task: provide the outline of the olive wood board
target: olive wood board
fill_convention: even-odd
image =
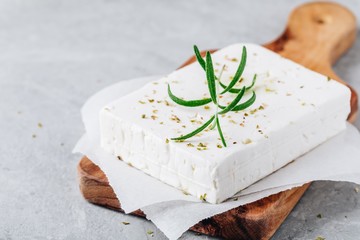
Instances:
[[[282,35],[274,41],[263,45],[265,47],[308,68],[318,72],[344,84],[348,85],[334,73],[332,66],[354,43],[356,36],[356,20],[354,16],[349,10],[338,4],[329,2],[312,2],[300,6],[294,9],[290,15],[286,28]],[[270,239],[300,199],[311,183],[309,183],[302,186],[278,193],[249,204],[232,209],[228,211],[203,220],[193,226],[190,230],[211,236],[227,239]],[[85,199],[92,203],[116,210],[122,211],[121,205],[102,170],[89,159],[85,155],[78,164],[78,170],[80,189]],[[357,113],[357,93],[349,86],[351,90],[351,112],[348,118],[350,122],[355,121]],[[145,214],[140,209],[131,214],[145,218]],[[193,56],[179,68],[183,67],[197,60]],[[205,51],[201,54],[204,56]]]

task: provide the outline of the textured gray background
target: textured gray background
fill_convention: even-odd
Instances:
[[[192,54],[191,46],[195,43],[202,48],[217,48],[241,41],[265,43],[282,33],[289,11],[304,1],[217,1],[213,0],[207,1],[151,1],[79,0],[75,1],[3,0],[0,4],[0,180],[0,239],[166,239],[152,223],[142,219],[125,215],[89,204],[82,197],[78,189],[76,166],[80,156],[70,154],[73,146],[84,131],[79,114],[80,107],[89,96],[107,85],[129,78],[171,72]],[[319,182],[313,184],[276,234],[273,239],[314,239],[320,235],[329,239],[360,239],[360,194],[355,191],[356,186],[348,183]],[[360,92],[360,36],[354,47],[335,67],[338,74],[350,83]],[[353,10],[360,19],[360,2],[356,0],[341,1]],[[203,236],[199,237],[187,232],[181,239],[210,239]],[[153,238],[147,234],[148,229],[154,231]],[[128,221],[131,225],[124,226],[121,221]],[[39,122],[43,124],[42,128],[37,127]],[[355,124],[360,128],[360,120]],[[316,217],[321,212],[322,218]]]

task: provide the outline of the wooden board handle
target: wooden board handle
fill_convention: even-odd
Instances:
[[[357,29],[355,16],[346,8],[336,3],[326,2],[315,2],[305,4],[295,9],[289,17],[287,26],[283,34],[276,40],[264,45],[268,48],[287,58],[292,60],[306,67],[322,74],[330,77],[348,86],[352,92],[351,105],[351,113],[348,120],[351,122],[355,121],[358,107],[358,97],[355,91],[333,71],[332,66],[353,44],[356,38]]]
[[[294,10],[290,15],[285,32],[276,40],[264,46],[282,55],[313,70],[329,76],[334,79],[341,80],[332,70],[332,64],[352,46],[356,37],[356,21],[355,17],[349,10],[338,4],[327,2],[315,2],[302,5]]]

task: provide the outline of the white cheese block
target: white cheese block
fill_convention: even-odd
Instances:
[[[237,86],[250,85],[254,74],[257,73],[257,81],[254,89],[257,96],[256,102],[248,109],[237,112],[231,112],[219,118],[228,147],[222,147],[217,129],[205,131],[183,142],[175,142],[168,139],[189,133],[200,126],[215,113],[216,107],[211,103],[205,106],[190,108],[177,105],[168,96],[166,85],[170,84],[174,94],[185,99],[201,99],[209,96],[205,73],[198,63],[191,64],[141,88],[107,105],[100,113],[101,145],[107,151],[117,156],[134,167],[168,184],[198,197],[205,196],[209,203],[220,203],[236,193],[275,171],[345,129],[345,123],[350,110],[350,92],[348,88],[327,77],[307,69],[260,46],[252,44],[235,44],[220,50],[212,54],[215,70],[218,75],[224,63],[227,67],[221,78],[223,82],[229,83],[238,66],[243,46],[247,46],[248,58],[242,81]],[[220,98],[221,105],[225,105],[234,98],[234,94],[228,93]],[[249,90],[241,102],[246,100],[253,94]]]

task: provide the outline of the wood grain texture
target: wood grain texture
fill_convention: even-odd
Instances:
[[[335,74],[331,67],[339,57],[351,47],[356,37],[356,19],[350,11],[338,4],[326,2],[315,2],[302,5],[294,10],[291,14],[286,28],[283,34],[276,40],[264,45],[267,48],[306,67],[330,77],[344,84],[347,84]],[[278,228],[299,200],[310,184],[282,192],[243,206],[235,208],[226,212],[201,221],[190,229],[207,235],[221,237],[227,239],[269,239]],[[92,203],[121,211],[121,205],[109,183],[105,175],[98,166],[91,162],[87,157],[83,157],[78,166],[80,189],[85,199]],[[352,93],[351,102],[351,112],[348,119],[351,122],[355,120],[357,112],[357,93],[351,88]],[[180,67],[186,66],[196,60],[193,56]],[[146,217],[140,209],[132,213],[137,216]]]

